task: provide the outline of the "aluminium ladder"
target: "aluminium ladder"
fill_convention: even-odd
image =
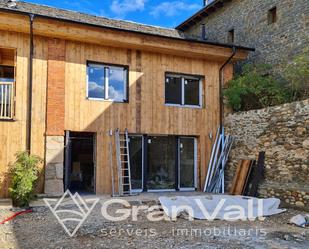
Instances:
[[[130,166],[129,140],[128,134],[128,130],[126,128],[124,133],[120,133],[119,129],[116,129],[115,134],[116,153],[117,165],[118,187],[119,192],[118,190],[120,196],[125,196],[132,195],[131,175]]]

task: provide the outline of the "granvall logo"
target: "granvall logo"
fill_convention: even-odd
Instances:
[[[44,199],[45,204],[47,205],[53,214],[69,236],[72,237],[74,236],[80,227],[85,221],[99,200],[99,198],[92,199],[88,199],[84,200],[78,193],[72,194],[68,189],[58,201],[55,199]],[[67,201],[73,201],[73,205],[68,206]],[[65,199],[69,197],[69,200]]]
[[[133,221],[137,221],[139,217],[145,220],[145,214],[148,221],[176,221],[181,214],[185,215],[189,221],[196,219],[214,220],[219,219],[228,221],[243,220],[248,220],[253,221],[257,219],[264,219],[264,216],[283,212],[284,210],[278,208],[280,201],[274,198],[264,199],[242,197],[240,196],[215,196],[200,196],[185,198],[187,197],[176,197],[172,198],[164,197],[159,198],[161,205],[132,205],[127,201],[123,199],[112,199],[102,202],[101,213],[104,219],[109,221],[116,222],[124,221],[129,219]],[[90,214],[98,202],[100,198],[88,199],[84,199],[76,192],[73,196],[68,189],[59,200],[55,199],[43,199],[66,232],[71,237],[75,235],[78,230]]]

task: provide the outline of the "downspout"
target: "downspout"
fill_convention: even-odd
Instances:
[[[28,104],[27,117],[28,123],[26,135],[26,148],[29,153],[31,152],[31,138],[32,118],[32,95],[33,75],[33,56],[34,52],[33,33],[33,23],[35,15],[33,14],[29,14],[30,28],[30,50],[29,61],[29,65],[28,90]]]
[[[224,72],[223,72],[226,65],[232,60],[235,55],[237,50],[235,46],[234,45],[232,49],[232,53],[231,55],[220,68],[219,71],[219,93],[220,111],[220,133],[222,132],[223,126],[224,106],[223,99],[224,99],[223,95],[224,77]]]

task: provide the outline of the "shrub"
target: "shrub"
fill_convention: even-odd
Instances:
[[[36,182],[38,178],[38,165],[42,160],[38,156],[30,155],[27,151],[23,151],[16,154],[16,160],[11,168],[11,187],[9,188],[13,201],[14,206],[27,207],[29,206],[29,203],[33,196],[34,187]]]
[[[243,111],[262,108],[275,105],[281,104],[287,101],[288,97],[287,91],[285,87],[281,85],[278,80],[277,80],[269,74],[270,66],[262,64],[258,65],[246,64],[248,65],[244,65],[242,73],[238,75],[232,80],[228,84],[228,88],[224,90],[224,94],[227,98],[229,104],[234,111]]]
[[[291,101],[301,100],[309,97],[309,47],[307,47],[303,52],[303,53],[295,57],[291,62],[287,64],[284,70],[284,76],[288,83],[290,90],[290,97]]]

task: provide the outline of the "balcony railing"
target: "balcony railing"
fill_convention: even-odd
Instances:
[[[0,119],[13,119],[14,105],[14,82],[0,82]]]

